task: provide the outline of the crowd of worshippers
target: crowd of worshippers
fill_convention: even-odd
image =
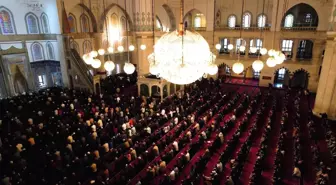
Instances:
[[[153,156],[156,150],[163,147],[164,143],[154,143],[173,127],[181,119],[191,119],[211,105],[201,106],[213,95],[205,91],[212,88],[191,91],[188,93],[180,92],[160,103],[156,99],[148,97],[127,97],[117,93],[112,96],[94,95],[84,92],[67,89],[54,88],[5,99],[0,102],[1,109],[0,126],[1,131],[0,148],[0,167],[1,183],[6,185],[13,184],[86,184],[108,184],[110,179],[117,171],[126,167],[135,159],[146,160],[141,156],[137,156],[153,145]],[[171,123],[162,127],[164,123],[172,119]],[[125,174],[122,178],[128,178]],[[191,114],[196,111],[195,115]]]
[[[121,93],[125,94],[128,90],[129,92],[129,88],[133,86],[136,86],[137,80],[137,73],[136,70],[133,74],[129,75],[122,73],[114,75],[111,75],[101,80],[101,91],[106,94],[110,94]]]

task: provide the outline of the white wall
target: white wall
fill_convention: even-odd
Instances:
[[[40,30],[41,32],[41,20],[40,18],[42,13],[43,13],[47,14],[49,21],[50,33],[58,34],[62,33],[60,31],[60,26],[58,16],[58,12],[56,2],[56,0],[37,0],[37,1],[39,5],[43,4],[41,8],[35,8],[29,7],[27,6],[29,5],[24,2],[28,2],[24,0],[1,0],[0,6],[3,6],[11,11],[14,19],[16,31],[17,34],[27,34],[27,30],[25,18],[26,14],[30,12],[34,13],[38,18],[39,20]],[[36,4],[36,2],[31,2],[28,4],[32,4]]]
[[[38,41],[26,41],[26,46],[28,53],[29,60],[30,62],[34,62],[33,55],[32,56],[32,51],[31,47],[33,43],[40,43],[42,45],[43,49],[44,60],[50,60],[47,51],[47,43],[49,42],[53,45],[55,58],[54,60],[58,61],[62,60],[60,58],[59,52],[59,48],[57,40],[40,40]]]

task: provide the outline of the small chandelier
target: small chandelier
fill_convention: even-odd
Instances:
[[[179,30],[164,34],[157,42],[154,48],[154,52],[148,56],[148,60],[150,64],[150,71],[153,75],[157,75],[162,78],[172,83],[181,85],[188,84],[192,83],[201,78],[206,74],[217,74],[218,68],[214,63],[216,57],[210,50],[209,44],[207,42],[201,35],[196,32],[185,31],[183,25],[183,12],[184,0],[181,0],[181,13]]]

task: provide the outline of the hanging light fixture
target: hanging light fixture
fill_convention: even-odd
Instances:
[[[130,64],[130,60],[129,51],[127,53],[128,59],[127,57],[127,62],[125,63],[124,68],[123,67],[125,73],[128,74],[133,74],[135,70],[135,66],[131,63]],[[128,24],[128,19],[126,22],[126,43],[128,47],[129,44],[129,39]],[[119,46],[117,51],[120,51],[122,49],[123,52],[124,48],[125,47]],[[125,0],[125,8],[127,11],[127,3],[126,3],[127,1]],[[121,48],[119,48],[119,47],[123,47]]]
[[[112,70],[116,67],[115,66],[114,62],[110,61],[106,61],[104,64],[104,66],[105,70],[111,72],[109,71],[114,71]]]
[[[257,48],[255,47],[250,47],[250,52],[252,53],[256,53],[257,52]]]
[[[123,52],[124,51],[124,47],[122,46],[118,46],[117,49],[119,52]]]
[[[135,46],[134,45],[130,45],[129,47],[129,51],[134,51],[135,50]]]
[[[99,55],[104,55],[105,54],[105,50],[103,49],[99,49],[98,52]]]
[[[220,44],[216,44],[215,48],[218,50],[222,49],[221,48],[221,45]]]
[[[91,64],[93,68],[97,69],[100,68],[101,64],[101,61],[98,59],[93,59],[93,60],[92,64]]]
[[[259,72],[263,69],[264,65],[262,61],[258,59],[259,60],[255,60],[252,65],[253,70]]]
[[[207,71],[209,65],[214,62],[213,59],[213,55],[207,42],[201,35],[196,32],[185,31],[183,22],[184,8],[184,0],[180,0],[180,7],[181,13],[179,29],[177,32],[172,32],[164,34],[157,42],[155,45],[154,51],[148,58],[150,66],[158,65],[159,72],[159,76],[168,81],[172,83],[179,84],[189,84],[194,82],[202,77]]]
[[[141,50],[145,50],[147,48],[146,45],[142,44],[140,47]]]
[[[267,53],[267,49],[265,48],[261,48],[260,51],[261,56],[262,55],[266,55]]]
[[[242,46],[239,47],[239,51],[242,52],[244,52],[246,48],[246,47],[242,45]]]
[[[268,58],[266,62],[267,66],[270,67],[275,67],[276,65],[276,61],[274,57],[272,56]]]
[[[286,58],[286,57],[282,52],[278,52],[274,57],[276,61],[276,64],[282,64]]]
[[[228,50],[232,50],[234,48],[233,44],[229,44],[228,46]]]
[[[91,57],[94,58],[98,56],[98,52],[96,51],[91,51],[90,54]]]
[[[114,51],[113,47],[108,47],[107,51],[110,53],[113,53]]]
[[[93,58],[88,54],[84,54],[83,57],[84,62],[88,65],[91,65],[92,63]]]
[[[244,71],[244,67],[243,63],[240,62],[240,53],[238,53],[238,60],[233,64],[232,69],[234,73],[239,74],[243,72]],[[239,47],[239,51],[245,51],[245,47],[242,48],[243,45],[242,41],[243,41],[242,38],[242,27],[240,30],[240,37],[238,38],[242,39],[240,40],[240,44],[241,46]],[[246,1],[242,0],[242,3],[241,16],[243,16],[244,6],[244,2]]]

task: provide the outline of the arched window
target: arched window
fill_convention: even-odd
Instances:
[[[4,36],[5,35],[15,34],[14,24],[13,17],[10,11],[7,9],[3,7],[1,8],[0,9],[0,22],[1,32]]]
[[[112,14],[111,17],[111,26],[115,28],[118,27],[119,24],[118,17],[116,14]]]
[[[266,26],[266,16],[264,15],[259,15],[258,18],[257,23],[259,28],[262,28]]]
[[[27,31],[29,34],[39,34],[39,23],[38,19],[36,15],[32,13],[30,13],[26,15],[26,19]]]
[[[126,31],[126,19],[123,15],[121,18],[120,16],[120,30],[122,31]]]
[[[249,28],[251,25],[251,14],[249,12],[245,12],[247,13],[244,13],[242,23],[243,23],[242,26],[244,28]]]
[[[44,13],[42,13],[41,17],[41,21],[42,29],[43,33],[50,33],[49,25],[49,21],[47,15]]]
[[[43,49],[42,45],[39,43],[33,43],[32,46],[31,50],[32,50],[33,61],[37,61],[44,60]]]
[[[289,28],[293,27],[294,21],[294,16],[292,14],[288,14],[285,18],[284,26],[285,28]]]
[[[236,16],[235,15],[231,15],[230,17],[229,15],[228,22],[228,27],[231,28],[235,28],[236,24]]]
[[[70,30],[71,33],[73,33],[77,31],[77,25],[75,16],[73,14],[69,14],[68,19]]]
[[[83,51],[86,55],[86,53],[90,53],[92,50],[92,46],[90,41],[86,40],[85,42],[84,40],[83,47]]]
[[[72,41],[70,44],[71,49],[75,49],[78,53],[80,53],[78,43],[76,41]]]
[[[52,43],[48,42],[47,45],[47,50],[48,58],[51,60],[55,60],[55,57],[53,45]]]
[[[201,27],[201,17],[200,16],[196,16],[194,19],[194,27],[197,28]]]
[[[84,32],[90,32],[90,30],[89,19],[87,15],[83,14],[82,14],[80,18],[81,27],[81,31]]]

